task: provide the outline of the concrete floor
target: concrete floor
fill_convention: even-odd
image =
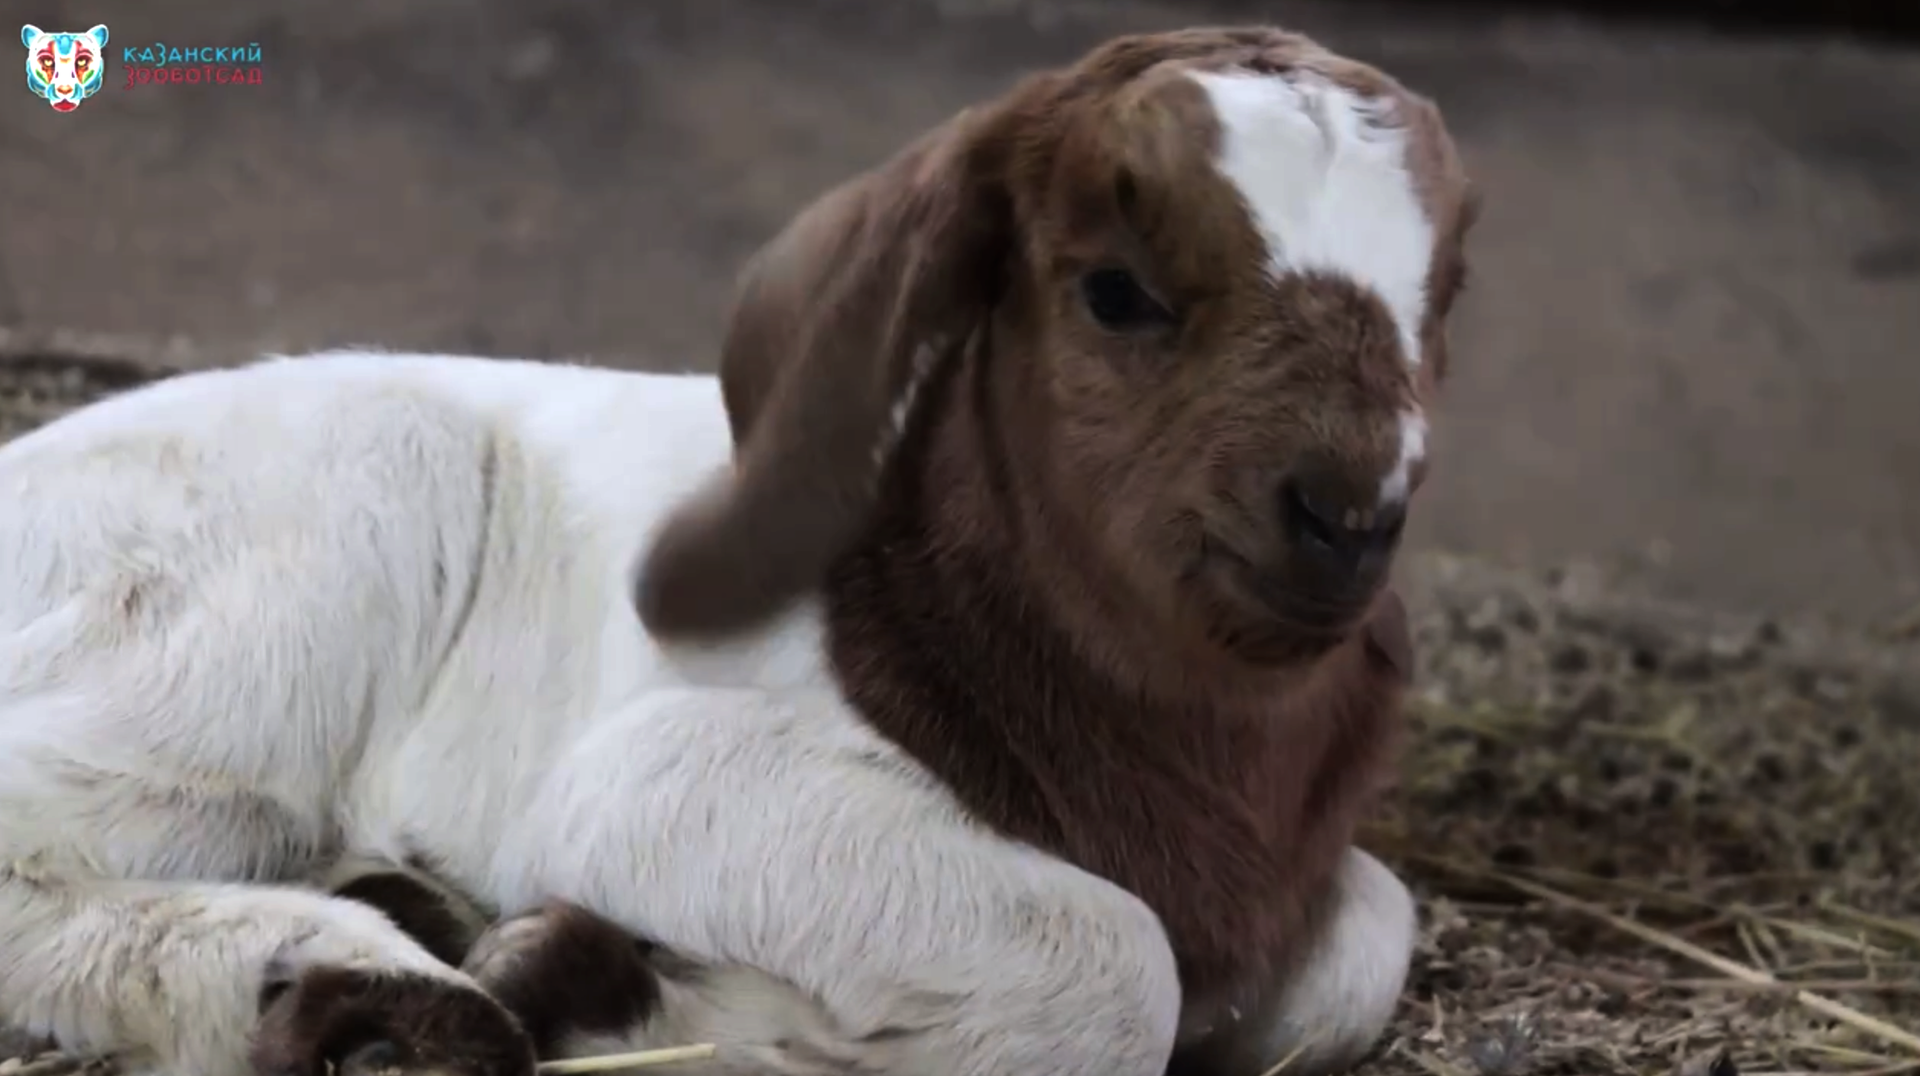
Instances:
[[[1081,5],[1014,0],[239,0],[24,0],[8,9],[49,30],[110,25],[109,87],[75,113],[61,116],[17,90],[0,105],[0,324],[189,337],[268,348],[355,342],[690,368],[709,363],[733,267],[803,201],[955,108],[1116,31],[1217,19],[1277,18],[1389,69],[1440,100],[1488,197],[1435,481],[1417,523],[1421,542],[1524,566],[1597,558],[1664,596],[1747,610],[1883,618],[1920,601],[1920,58],[1831,43],[1726,42],[1581,25],[1397,15],[1344,0]],[[182,47],[261,43],[262,85],[121,87],[118,47],[158,42]]]

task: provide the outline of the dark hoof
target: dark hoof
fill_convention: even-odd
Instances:
[[[449,965],[458,966],[490,923],[476,903],[419,868],[364,858],[341,863],[322,882],[322,888],[336,896],[375,907],[436,958]]]
[[[294,975],[271,972],[261,994],[262,1009],[255,1029],[250,1061],[258,1076],[534,1076],[535,1057],[531,1042],[507,1010],[481,991],[429,977],[400,973],[381,974],[322,965]]]
[[[462,968],[514,1015],[528,1033],[541,1057],[556,1055],[573,1035],[620,1035],[644,1023],[658,1011],[660,1000],[659,971],[676,965],[671,955],[608,920],[573,904],[557,902],[497,923],[477,941]]]

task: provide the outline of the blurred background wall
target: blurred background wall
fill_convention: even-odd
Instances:
[[[681,369],[710,365],[734,267],[800,204],[956,108],[1116,32],[1223,19],[1280,21],[1381,66],[1440,101],[1487,196],[1435,479],[1416,523],[1420,542],[1524,567],[1597,560],[1633,588],[1739,610],[1826,613],[1872,623],[1920,604],[1920,53],[1909,43],[1778,26],[1719,32],[1763,6],[1723,1],[1703,25],[1602,23],[1539,3],[1468,10],[1431,2],[1398,7],[1329,0],[1066,4],[1008,0],[4,0],[7,13],[50,30],[110,26],[108,86],[65,116],[19,90],[0,91],[0,325],[172,336],[249,349],[356,342]],[[124,84],[123,46],[221,47],[259,43],[260,84]],[[1914,4],[1838,0],[1765,7],[1860,25]]]

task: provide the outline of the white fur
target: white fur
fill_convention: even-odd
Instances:
[[[1217,168],[1240,193],[1267,245],[1269,269],[1277,277],[1310,270],[1339,275],[1374,293],[1390,311],[1406,364],[1417,368],[1422,360],[1420,330],[1427,309],[1426,281],[1436,240],[1408,164],[1405,129],[1383,122],[1389,102],[1366,98],[1321,78],[1305,75],[1277,76],[1237,71],[1191,73],[1208,95],[1222,128]],[[1380,504],[1387,505],[1406,499],[1411,465],[1424,450],[1425,424],[1415,416],[1416,426],[1403,419],[1399,464],[1383,481]]]
[[[1404,884],[1372,855],[1351,848],[1339,868],[1330,923],[1294,978],[1280,985],[1256,984],[1225,998],[1194,1000],[1183,1009],[1181,1039],[1208,1043],[1208,1058],[1220,1071],[1241,1076],[1266,1076],[1283,1060],[1285,1073],[1312,1076],[1346,1072],[1369,1054],[1396,1012],[1419,929],[1414,899]],[[847,1048],[857,1037],[804,991],[749,967],[731,965],[704,968],[686,981],[666,972],[661,986],[671,1015],[621,1033],[581,1036],[567,1044],[570,1056],[588,1056],[667,1047],[693,1042],[764,1043],[778,1037],[795,1043],[781,1071],[810,1076],[839,1076],[850,1071],[913,1072],[913,1054],[884,1044]],[[730,1076],[770,1072],[764,1049],[734,1047],[684,1070]],[[901,1027],[936,1025],[943,1017],[935,1004],[916,1014],[905,1004],[894,1009]]]
[[[861,722],[828,680],[817,609],[805,606],[756,636],[704,651],[662,648],[644,634],[631,607],[631,567],[652,530],[732,449],[716,380],[523,362],[342,352],[180,377],[88,407],[0,449],[0,1014],[77,1049],[134,1048],[174,1074],[238,1076],[264,969],[352,961],[441,976],[453,990],[471,986],[365,908],[289,888],[338,855],[424,856],[457,887],[508,913],[554,896],[583,904],[698,961],[757,969],[802,991],[816,1007],[767,1005],[760,985],[670,995],[660,1027],[769,1038],[724,1043],[770,1073],[811,1072],[818,1036],[845,1032],[844,1056],[914,1073],[1159,1076],[1176,1036],[1182,997],[1164,932],[1145,904],[1102,879],[979,828],[928,773]],[[912,1032],[860,1041],[887,1026]]]
[[[1412,469],[1424,459],[1429,428],[1426,418],[1419,411],[1407,411],[1400,416],[1399,453],[1393,468],[1382,481],[1378,502],[1383,506],[1404,503],[1411,494]]]
[[[1222,128],[1217,168],[1239,190],[1268,246],[1269,267],[1276,277],[1310,270],[1340,275],[1377,294],[1392,314],[1406,363],[1417,366],[1422,358],[1418,335],[1426,310],[1426,281],[1436,238],[1408,166],[1406,131],[1383,121],[1390,102],[1362,97],[1351,90],[1309,75],[1274,76],[1237,71],[1191,73],[1208,95]]]
[[[697,1043],[722,1043],[712,1057],[652,1070],[674,1076],[751,1076],[776,1071],[797,1076],[845,1076],[849,1073],[913,1072],[892,1058],[886,1044],[857,1044],[860,1036],[810,996],[787,983],[744,965],[705,967],[686,980],[668,973],[660,976],[663,1015],[622,1033],[575,1034],[562,1045],[566,1056],[586,1057],[674,1047]],[[895,1006],[895,1019],[905,1028],[933,1027],[941,1021],[936,1003],[917,1021],[905,1018],[904,1006]]]

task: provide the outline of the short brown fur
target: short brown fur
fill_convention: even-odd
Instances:
[[[492,923],[478,903],[417,864],[358,857],[331,871],[330,893],[373,906],[445,963],[462,969],[515,1020],[539,1058],[558,1057],[569,1041],[580,1035],[619,1035],[645,1023],[659,1011],[662,970],[676,972],[684,980],[697,976],[701,969],[575,903],[557,900]],[[335,1019],[328,1005],[282,1006],[278,1018],[268,1023],[283,1040],[311,1040],[322,1036],[316,1025]],[[413,1026],[400,1026],[391,1041],[412,1041],[424,1033]],[[271,1044],[265,1048],[279,1056],[289,1048]],[[434,1009],[423,1009],[430,1021]]]
[[[486,922],[442,887],[426,884],[423,874],[396,869],[388,872],[368,873],[331,888],[333,895],[377,908],[438,960],[457,967],[486,927]]]
[[[1309,458],[1341,497],[1357,503],[1394,461],[1396,416],[1427,404],[1445,370],[1443,324],[1460,282],[1472,197],[1436,109],[1377,72],[1279,30],[1208,29],[1116,39],[1071,68],[1030,78],[994,105],[969,111],[809,209],[749,267],[721,368],[738,465],[665,529],[640,572],[642,618],[661,636],[714,636],[754,626],[809,590],[825,587],[833,668],[858,711],[942,778],[981,820],[1126,886],[1159,912],[1194,997],[1243,989],[1298,957],[1333,868],[1388,764],[1411,653],[1400,602],[1371,579],[1360,592],[1315,587],[1273,520],[1272,490]],[[1240,195],[1210,166],[1220,134],[1206,99],[1184,69],[1308,72],[1390,101],[1436,235],[1421,363],[1408,362],[1382,301],[1347,280],[1311,274],[1272,279]],[[1122,265],[1173,316],[1165,326],[1118,334],[1088,319],[1075,282],[1103,265]]]
[[[987,422],[965,401],[941,398],[924,437],[908,447],[871,539],[837,566],[828,585],[833,661],[854,706],[944,780],[972,812],[1006,834],[1053,852],[1134,892],[1162,917],[1190,993],[1201,996],[1265,977],[1307,940],[1313,900],[1350,840],[1354,817],[1387,761],[1406,657],[1404,613],[1389,594],[1368,637],[1340,645],[1311,663],[1252,669],[1172,639],[1154,647],[1143,624],[1137,649],[1116,638],[1124,628],[1089,599],[1102,582],[1070,567],[1077,549],[1021,533],[1030,511],[990,479],[1018,487],[1018,478],[977,474]],[[1076,589],[1088,621],[1105,621],[1101,638],[1075,633],[1035,591],[1042,577]],[[989,365],[969,363],[929,392],[986,395]]]

